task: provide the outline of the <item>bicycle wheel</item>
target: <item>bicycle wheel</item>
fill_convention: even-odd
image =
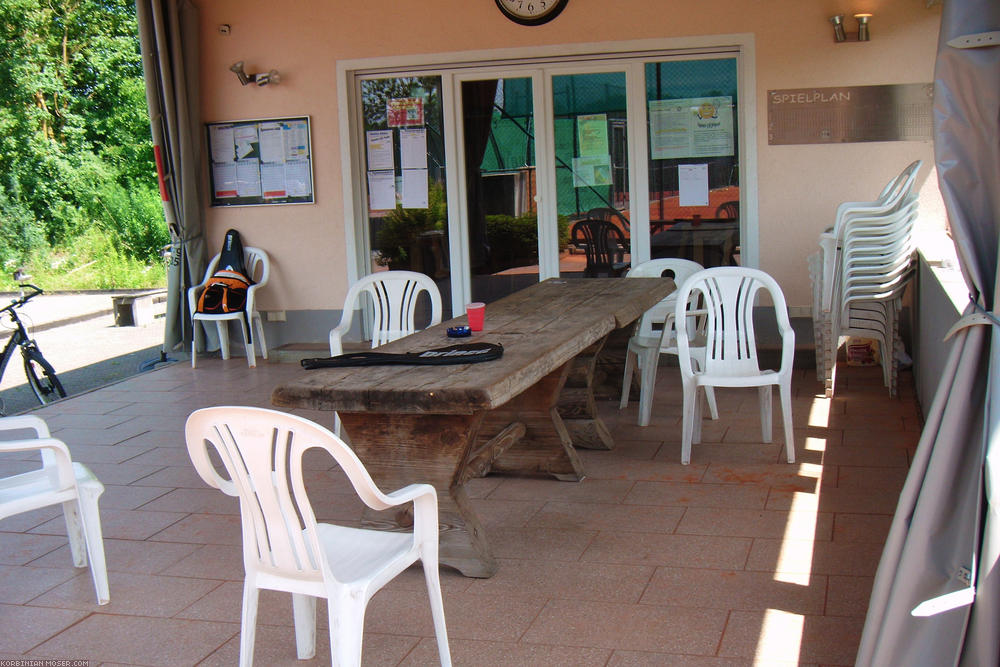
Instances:
[[[45,359],[37,348],[25,347],[21,350],[24,357],[24,367],[27,378],[32,389],[40,403],[45,404],[67,395],[51,364]]]

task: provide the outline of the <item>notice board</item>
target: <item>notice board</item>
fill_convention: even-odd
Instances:
[[[237,206],[306,203],[314,203],[311,144],[309,116],[217,122],[205,124],[210,167],[211,206]]]

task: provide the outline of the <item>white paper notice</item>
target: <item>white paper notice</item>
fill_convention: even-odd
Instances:
[[[287,193],[285,181],[285,169],[283,163],[262,163],[260,168],[261,170],[261,177],[262,195],[265,199],[270,198],[286,197]]]
[[[408,208],[423,209],[429,207],[428,192],[428,169],[404,169],[402,172],[402,208]]]
[[[366,131],[367,146],[368,166],[368,171],[393,170],[395,167],[393,148],[393,130]]]
[[[707,206],[709,202],[708,171],[708,164],[685,165],[678,165],[679,195],[679,206]]]
[[[227,163],[215,163],[212,165],[213,173],[213,180],[216,198],[232,198],[237,196],[237,165],[231,161]]]
[[[250,159],[246,160],[239,160],[236,164],[236,182],[237,192],[239,197],[257,197],[261,196],[261,181],[259,165],[259,161],[255,159]]]
[[[260,158],[262,162],[283,162],[285,154],[284,148],[284,144],[281,127],[278,123],[260,124]]]
[[[234,133],[233,126],[229,125],[216,125],[210,127],[210,143],[212,158],[212,162],[219,163],[232,162],[234,158]]]
[[[427,169],[427,144],[425,128],[400,128],[400,144],[402,169]]]
[[[308,160],[294,160],[285,163],[285,179],[287,191],[289,197],[296,197],[307,196],[311,194],[311,178]]]
[[[236,148],[236,156],[237,160],[242,160],[251,155],[256,147],[255,145],[258,141],[257,128],[253,125],[241,125],[233,129],[233,135]]]
[[[393,171],[370,171],[368,174],[369,196],[369,208],[373,210],[388,210],[395,209],[396,204],[395,181],[395,177]]]

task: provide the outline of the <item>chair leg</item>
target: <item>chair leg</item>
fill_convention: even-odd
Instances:
[[[88,562],[86,554],[85,539],[78,500],[74,499],[64,502],[62,506],[73,563],[75,567],[80,568],[87,566]]]
[[[760,407],[760,414],[762,437],[762,442],[767,443],[772,442],[772,389],[770,385],[758,387]]]
[[[650,423],[653,396],[659,359],[659,352],[657,348],[650,348],[643,351],[640,363],[640,401],[638,425],[646,426]]]
[[[255,328],[260,350],[260,355],[264,360],[268,359],[268,350],[262,322],[262,318],[260,314],[255,312],[253,319],[255,324]]]
[[[239,320],[244,343],[247,362],[250,368],[256,368],[256,359],[253,342],[250,337],[250,331],[246,322],[242,318]]]
[[[700,444],[702,440],[703,413],[702,408],[702,401],[706,390],[706,386],[699,386],[696,391],[694,410],[695,411],[693,423],[693,427],[692,440],[693,444]]]
[[[795,463],[794,434],[792,420],[791,386],[790,379],[779,384],[779,396],[781,405],[785,442],[786,455],[788,463]]]
[[[431,608],[440,660],[442,667],[448,667],[452,664],[447,634],[437,558],[422,561]]]
[[[240,658],[239,663],[241,667],[252,667],[258,602],[258,589],[249,580],[245,578],[243,590],[243,599],[241,617]]]
[[[637,353],[630,347],[626,353],[626,357],[622,384],[621,395],[619,406],[620,410],[626,408],[629,400],[632,378],[634,369],[637,362]]]
[[[709,407],[710,415],[712,420],[718,420],[719,418],[717,403],[714,391],[714,387],[710,386],[705,386],[705,397]]]
[[[196,361],[197,349],[201,339],[201,335],[202,324],[197,320],[192,320],[192,333],[191,356],[191,362],[192,368],[196,368]]]
[[[690,459],[694,428],[695,414],[697,399],[697,385],[692,381],[683,385],[683,393],[682,441],[681,454],[681,463],[685,465],[690,464]]]
[[[98,604],[103,605],[108,603],[110,598],[102,530],[98,505],[99,497],[104,491],[103,486],[91,485],[84,483],[79,485],[79,496],[80,516],[85,537],[86,550],[98,600]]]
[[[361,661],[364,617],[366,604],[360,591],[356,592],[358,597],[352,596],[350,591],[345,590],[339,595],[328,597],[328,617],[330,640],[331,659],[333,667],[360,667]]]
[[[228,360],[230,357],[230,351],[228,331],[228,323],[224,320],[217,320],[216,325],[219,339],[221,355],[223,360]]]
[[[316,597],[302,594],[292,594],[293,616],[296,639],[297,656],[299,660],[309,659],[315,657],[316,633]]]

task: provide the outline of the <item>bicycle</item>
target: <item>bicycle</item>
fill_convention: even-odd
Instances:
[[[20,348],[26,377],[31,388],[40,403],[45,404],[67,395],[53,367],[44,357],[37,344],[29,335],[16,310],[33,298],[43,293],[42,288],[29,284],[21,284],[22,295],[0,310],[0,315],[6,312],[14,326],[13,332],[3,349],[0,359],[0,379],[2,379],[8,364],[13,357],[15,348]],[[0,400],[0,416],[6,413]],[[34,291],[25,295],[24,288],[29,288]]]

